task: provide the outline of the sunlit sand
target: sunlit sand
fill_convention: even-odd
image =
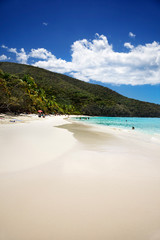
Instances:
[[[22,122],[17,122],[9,124],[5,122],[0,125],[0,149],[1,153],[0,168],[0,240],[107,240],[160,240],[160,143],[154,141],[150,138],[139,134],[134,131],[122,131],[115,129],[102,128],[69,121],[63,117],[48,117],[39,120],[37,116],[31,116],[29,119],[24,117]]]

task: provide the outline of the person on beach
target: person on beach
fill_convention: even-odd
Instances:
[[[38,117],[42,117],[41,116],[43,117],[43,111],[42,110],[38,110]]]

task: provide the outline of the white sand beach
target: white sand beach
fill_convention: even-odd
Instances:
[[[160,240],[160,143],[154,139],[138,133],[134,131],[125,131],[103,127],[91,126],[79,123],[73,123],[64,117],[60,116],[48,116],[44,119],[40,119],[36,116],[32,115],[16,117],[17,118],[8,118],[4,117],[0,122],[0,240],[122,240]],[[15,119],[15,121],[9,121]]]

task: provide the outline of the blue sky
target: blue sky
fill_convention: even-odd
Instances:
[[[34,0],[30,1],[16,0],[0,0],[0,7],[1,11],[0,18],[0,27],[1,31],[0,44],[0,61],[7,61],[23,63],[41,67],[53,71],[62,73],[86,81],[103,85],[108,87],[128,97],[160,104],[160,4],[159,0],[139,0],[132,1],[120,0],[87,0],[83,1],[63,0]]]

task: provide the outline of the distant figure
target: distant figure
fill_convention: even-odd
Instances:
[[[136,129],[134,128],[136,127],[132,126],[132,130]]]
[[[38,110],[38,117],[44,116],[43,115],[42,116],[43,112],[42,110]]]

